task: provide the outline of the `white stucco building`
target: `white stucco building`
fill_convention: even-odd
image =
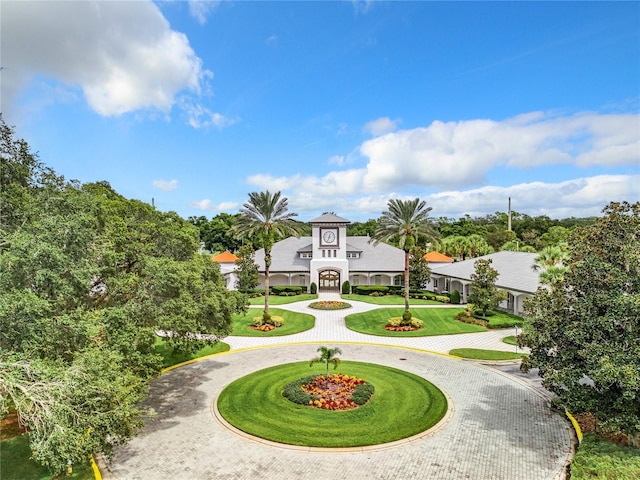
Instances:
[[[475,261],[479,259],[492,259],[491,267],[495,269],[499,275],[495,283],[498,288],[506,291],[508,295],[507,300],[500,305],[504,309],[520,315],[523,309],[523,301],[528,297],[534,294],[541,285],[539,279],[539,273],[534,271],[532,267],[538,254],[534,253],[502,251],[491,254],[458,262],[432,267],[431,282],[433,289],[440,292],[457,290],[460,294],[462,303],[466,303],[471,290],[471,276],[475,271]]]
[[[344,282],[348,280],[351,285],[386,285],[401,284],[404,270],[404,254],[402,250],[384,243],[374,244],[368,236],[347,236],[347,226],[351,222],[332,213],[326,213],[308,222],[312,225],[312,235],[298,238],[290,237],[275,244],[271,250],[272,262],[270,269],[270,285],[282,285],[309,286],[314,282],[320,290],[339,290]],[[264,249],[255,252],[255,260],[260,272],[260,288],[264,288]]]

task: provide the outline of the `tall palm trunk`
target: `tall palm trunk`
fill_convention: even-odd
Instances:
[[[407,250],[405,250],[404,278],[405,289],[404,294],[405,308],[405,312],[409,312],[409,302],[410,288],[409,283],[410,273],[409,268],[410,270],[410,252]]]
[[[269,268],[271,264],[271,255],[270,250],[265,250],[265,298],[263,314],[263,318],[268,317],[269,311]]]

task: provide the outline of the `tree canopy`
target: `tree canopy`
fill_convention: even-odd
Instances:
[[[166,342],[175,349],[192,352],[229,334],[232,314],[244,310],[246,300],[240,293],[228,292],[218,265],[198,253],[199,230],[173,212],[164,213],[141,201],[124,199],[105,182],[85,184],[66,180],[42,164],[24,140],[14,140],[13,129],[0,122],[2,157],[0,204],[0,389],[2,415],[9,399],[16,407],[21,420],[30,430],[30,442],[38,460],[55,472],[65,469],[68,461],[84,461],[91,452],[110,453],[113,446],[128,440],[142,424],[138,401],[144,397],[149,380],[160,371],[161,359],[154,351],[157,330],[172,332]]]
[[[586,412],[592,413],[604,428],[627,433],[637,442],[640,429],[640,203],[612,203],[604,209],[604,216],[591,226],[575,228],[568,240],[568,257],[564,276],[548,288],[541,289],[524,304],[528,319],[521,341],[532,349],[524,368],[538,367],[545,387],[557,394],[566,407],[575,413]]]

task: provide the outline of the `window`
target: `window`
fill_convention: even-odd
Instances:
[[[310,252],[301,252],[300,254],[300,258],[305,259],[312,258],[312,253]]]
[[[433,280],[433,285],[434,289],[437,289],[438,287],[438,280],[439,279],[435,278]]]
[[[322,250],[322,257],[324,258],[326,255],[326,250]]]
[[[394,285],[397,286],[403,286],[404,284],[404,275],[396,275],[394,278]]]
[[[359,252],[347,252],[346,257],[349,258],[359,258]]]
[[[333,257],[336,258],[337,256],[337,251],[335,250],[333,250]]]

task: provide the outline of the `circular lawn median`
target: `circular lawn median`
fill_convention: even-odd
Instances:
[[[283,396],[282,392],[288,384],[311,374],[324,375],[325,369],[316,365],[309,367],[309,362],[298,362],[272,367],[252,373],[233,382],[222,391],[216,401],[219,413],[229,424],[249,434],[272,441],[292,445],[332,448],[377,445],[413,436],[425,431],[437,424],[446,414],[448,405],[445,395],[436,386],[419,376],[397,369],[375,364],[343,361],[337,370],[330,369],[330,373],[341,373],[358,377],[374,386],[375,391],[367,403],[352,410],[324,410],[294,403]]]

